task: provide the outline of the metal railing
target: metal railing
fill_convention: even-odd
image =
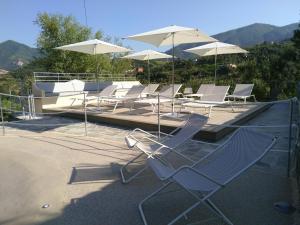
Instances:
[[[132,75],[119,74],[103,73],[97,75],[94,73],[64,73],[44,72],[33,72],[34,82],[65,82],[76,79],[79,80],[88,82],[113,81],[135,81],[136,77]]]

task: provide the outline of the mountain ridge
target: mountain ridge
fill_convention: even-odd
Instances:
[[[262,23],[253,23],[253,24],[219,33],[211,36],[222,42],[238,45],[244,48],[251,47],[255,45],[264,43],[265,42],[281,42],[290,39],[293,35],[294,30],[298,29],[298,23],[294,23],[282,26],[278,26]],[[195,57],[195,55],[183,51],[183,50],[205,44],[206,43],[188,43],[186,44],[182,44],[175,47],[175,53],[176,57],[181,58],[191,58]],[[167,54],[172,54],[171,49],[166,51]]]
[[[0,68],[3,69],[8,70],[12,70],[16,69],[24,64],[25,64],[29,63],[32,59],[39,56],[39,50],[36,48],[32,48],[24,44],[17,42],[13,40],[6,40],[8,41],[1,42],[0,45]]]

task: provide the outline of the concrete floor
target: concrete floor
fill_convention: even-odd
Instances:
[[[162,185],[149,170],[145,173],[146,177],[137,180],[124,186],[120,181],[118,172],[121,165],[134,156],[136,152],[126,149],[123,139],[126,130],[89,124],[89,137],[75,136],[82,133],[82,123],[71,123],[70,126],[59,126],[49,129],[24,129],[20,126],[7,128],[7,136],[0,138],[0,224],[11,225],[25,225],[29,224],[52,225],[135,225],[142,224],[137,207],[138,203],[149,194]],[[281,135],[280,141],[274,148],[275,152],[270,152],[263,160],[241,176],[224,189],[215,195],[213,199],[219,208],[237,225],[289,225],[294,224],[295,214],[284,214],[274,210],[273,203],[279,201],[286,201],[293,202],[295,190],[293,179],[285,178],[286,170],[287,154],[281,151],[287,150],[287,129],[272,129],[268,132]],[[146,211],[150,224],[164,224],[176,215],[176,212],[184,206],[193,203],[192,199],[176,187],[172,187],[167,192],[152,200],[146,205]],[[288,105],[278,105],[271,108],[259,117],[249,122],[249,124],[282,124],[287,122],[288,110]],[[190,213],[187,220],[183,219],[177,224],[223,224],[220,220],[216,218],[202,206]],[[197,151],[203,153],[212,150],[198,143],[191,142],[184,146],[186,153]],[[201,223],[196,223],[199,219],[208,221]],[[41,208],[45,204],[49,204],[49,208]]]

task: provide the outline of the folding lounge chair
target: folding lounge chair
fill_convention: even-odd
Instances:
[[[191,93],[189,94],[185,94],[184,97],[198,97],[200,98],[204,96],[205,95],[207,95],[212,94],[213,90],[213,88],[216,86],[213,84],[201,84],[199,88],[195,94]]]
[[[244,103],[246,103],[246,99],[252,97],[253,97],[256,102],[256,100],[255,95],[253,95],[251,94],[254,86],[254,84],[236,84],[236,86],[234,90],[232,95],[228,95],[227,98],[233,98],[234,102],[236,99],[240,99],[244,100]]]
[[[115,103],[113,111],[114,112],[118,105],[118,104],[122,103],[131,102],[132,104],[131,109],[130,107],[130,111],[133,106],[133,104],[135,100],[140,98],[142,93],[145,88],[143,85],[136,85],[131,87],[124,97],[119,97],[103,98],[100,100],[110,103]]]
[[[152,155],[160,156],[164,155],[171,151],[175,153],[185,159],[192,161],[179,152],[174,149],[193,137],[197,133],[198,133],[207,122],[208,118],[204,116],[197,114],[191,114],[183,126],[177,128],[170,134],[165,138],[161,140],[157,140],[157,136],[154,135],[138,128],[129,133],[125,138],[125,140],[129,148],[134,148],[142,152],[123,166],[120,170],[121,175],[123,183],[127,183],[135,178],[144,171],[147,167],[143,168],[127,179],[126,180],[123,172],[127,167],[145,154],[149,156],[154,156]],[[143,134],[143,137],[139,138],[136,136],[139,134]],[[171,135],[175,133],[175,135]]]
[[[172,100],[176,95],[180,89],[182,85],[183,84],[175,84],[174,87],[174,96],[173,93],[173,87],[172,85],[166,89],[164,91],[160,92],[160,102],[161,104],[169,102],[172,102]],[[152,107],[153,114],[155,111],[156,107],[158,103],[158,98],[145,98],[147,99],[136,100],[135,103],[148,104],[150,104]]]
[[[218,147],[212,152],[207,155],[191,166],[183,166],[174,171],[166,165],[162,164],[161,161],[151,165],[152,169],[155,165],[158,168],[157,164],[161,164],[159,167],[160,172],[157,172],[158,169],[154,169],[155,173],[159,176],[163,175],[168,178],[169,182],[147,197],[139,204],[139,208],[144,224],[147,224],[146,218],[143,211],[143,204],[149,199],[173,183],[177,184],[195,197],[197,202],[190,206],[169,223],[169,225],[173,224],[192,210],[199,205],[202,204],[210,209],[216,215],[220,217],[228,224],[233,225],[233,224],[213,203],[210,199],[217,191],[225,187],[232,181],[261,159],[272,147],[277,139],[270,135],[256,132],[247,128],[240,128],[224,143]]]
[[[214,86],[212,90],[212,94],[208,94],[203,96],[200,101],[197,101],[185,103],[182,104],[182,107],[191,108],[209,108],[209,112],[208,117],[210,117],[212,109],[215,106],[220,105],[225,103],[225,98],[229,89],[230,86]]]
[[[79,100],[83,100],[83,105],[84,103],[85,107],[87,106],[89,102],[96,100],[98,101],[98,109],[103,98],[107,98],[112,97],[117,88],[117,85],[110,85],[106,87],[97,95],[88,95],[84,98],[86,99],[81,99]]]

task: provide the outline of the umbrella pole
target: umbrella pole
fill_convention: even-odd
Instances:
[[[147,62],[148,60],[147,64],[148,62],[148,84],[150,84],[150,67],[149,56]]]
[[[174,33],[172,33],[172,62],[173,60],[172,67],[172,116],[174,113],[174,99],[175,95],[174,97],[175,91],[174,87],[175,71],[175,66],[174,53],[175,55],[174,50],[175,52],[174,45]]]
[[[216,47],[215,58],[215,73],[214,80],[214,84],[216,84],[217,68],[217,49]]]

